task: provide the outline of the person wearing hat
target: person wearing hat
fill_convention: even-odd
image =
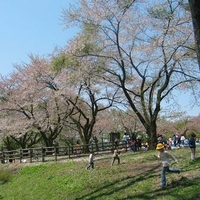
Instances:
[[[158,143],[156,149],[157,150],[159,151],[159,155],[158,156],[160,159],[162,163],[161,180],[161,187],[163,188],[167,186],[166,181],[166,172],[175,173],[180,173],[180,169],[176,168],[170,168],[170,165],[174,163],[178,163],[177,159],[172,155],[168,152],[164,150],[164,145],[162,143]]]
[[[196,157],[195,159],[196,149],[196,134],[194,133],[192,133],[190,138],[189,141],[189,145],[191,153],[191,161],[195,161]]]

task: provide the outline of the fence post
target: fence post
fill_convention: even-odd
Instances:
[[[45,148],[42,147],[42,162],[45,162]]]
[[[57,147],[55,145],[54,149],[55,155],[55,161],[57,161]]]
[[[20,155],[19,158],[20,156],[20,163],[22,163],[23,154],[22,156],[23,153],[21,148],[19,151]]]
[[[1,161],[4,165],[5,161],[5,153],[6,152],[2,151],[2,161]]]
[[[70,160],[70,148],[72,147],[68,146],[68,157]]]
[[[29,152],[30,150],[30,155],[29,153],[30,157],[30,163],[32,163],[33,154],[33,150],[30,148]]]

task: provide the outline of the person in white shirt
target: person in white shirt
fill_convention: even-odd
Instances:
[[[94,166],[94,152],[91,152],[89,156],[89,161],[88,159],[89,163],[88,166],[86,167],[87,171],[89,168],[92,168],[93,170]]]
[[[162,163],[161,180],[161,187],[163,188],[167,186],[166,181],[166,172],[175,173],[180,173],[180,169],[176,168],[170,168],[170,165],[173,163],[178,163],[177,159],[172,155],[168,152],[164,150],[164,145],[162,143],[158,143],[156,149],[157,150],[159,151],[158,157],[159,157]]]
[[[125,151],[127,151],[128,145],[129,147],[130,136],[125,132],[123,137],[122,140],[124,144]]]
[[[184,145],[185,141],[185,136],[183,135],[182,134],[180,138],[181,142],[181,145]]]

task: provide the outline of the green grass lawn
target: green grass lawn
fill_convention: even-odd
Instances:
[[[159,160],[154,157],[158,154],[157,150],[153,151],[133,153],[122,153],[120,157],[122,162],[118,166],[116,161],[113,167],[110,166],[112,154],[103,156],[99,155],[95,156],[95,169],[86,170],[87,158],[76,159],[59,162],[54,162],[31,164],[27,163],[23,164],[16,163],[0,165],[0,199],[7,200],[127,200],[139,200],[143,199],[156,200],[200,200],[200,149],[197,149],[197,161],[193,162],[190,162],[190,152],[188,148],[185,149],[171,150],[171,152],[180,162],[173,167],[180,167],[182,171],[180,174],[173,174],[167,173],[167,181],[168,187],[164,189],[160,189],[160,181],[161,165]]]

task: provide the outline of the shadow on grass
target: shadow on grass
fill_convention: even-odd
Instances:
[[[76,200],[86,200],[105,199],[109,197],[110,195],[111,199],[113,199],[112,197],[113,193],[124,193],[125,190],[131,187],[135,188],[134,187],[134,185],[145,180],[152,179],[154,179],[159,176],[160,178],[160,164],[156,164],[150,165],[149,164],[148,169],[144,169],[139,173],[133,176],[131,175],[121,178],[118,179],[108,183],[107,184],[105,180],[105,184],[97,189],[96,189],[89,193],[76,198]],[[178,199],[185,200],[195,200],[200,199],[200,194],[199,190],[197,190],[189,195],[187,194],[184,196],[179,197],[181,196],[180,195],[179,191],[181,191],[183,187],[184,189],[195,186],[196,184],[195,182],[199,180],[199,178],[191,179],[189,179],[185,177],[181,177],[178,181],[172,181],[170,185],[169,185],[164,189],[156,187],[154,187],[158,189],[153,189],[146,191],[139,193],[138,191],[137,193],[132,195],[131,194],[127,194],[126,193],[122,200],[139,199],[159,199],[160,196],[161,200],[163,197],[167,196],[171,198],[173,197],[174,200],[180,200]],[[119,183],[124,186],[118,187]]]
[[[200,157],[196,157],[196,161],[200,161]]]
[[[164,196],[165,198],[166,199],[170,198],[168,199],[180,200],[178,199],[185,200],[199,200],[200,198],[200,193],[198,189],[197,189],[195,193],[191,193],[191,191],[188,195],[188,193],[184,196],[180,196],[179,190],[180,192],[181,188],[185,188],[189,187],[194,186],[196,185],[194,179],[192,180],[185,177],[182,177],[179,181],[175,181],[173,182],[165,188],[163,190],[162,188],[153,190],[147,191],[144,193],[137,194],[135,195],[130,195],[126,197],[128,198],[124,198],[125,200],[134,199],[163,199]],[[197,177],[196,180],[198,179]]]
[[[198,159],[197,157],[195,161],[188,160],[187,164],[182,168],[182,172],[188,172],[192,171],[196,168],[199,168],[200,161],[200,157],[198,157]]]
[[[146,170],[144,169],[141,173],[136,175],[137,176],[127,176],[116,180],[110,183],[110,182],[107,184],[105,184],[92,192],[88,193],[90,194],[83,195],[80,197],[76,198],[76,200],[81,200],[85,199],[92,200],[100,198],[103,198],[103,196],[107,196],[112,195],[115,191],[116,193],[116,186],[114,186],[119,184],[117,183],[121,183],[126,182],[122,187],[118,187],[117,192],[123,192],[127,188],[134,185],[134,184],[147,179],[150,178],[158,176],[158,175],[152,173],[156,171],[159,166],[160,168],[160,164],[155,164],[151,167],[147,167],[149,168]],[[107,191],[104,191],[105,190]],[[103,192],[100,192],[101,191]]]

